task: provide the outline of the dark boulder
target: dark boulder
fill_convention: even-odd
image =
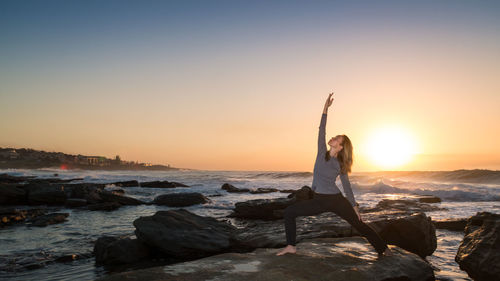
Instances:
[[[419,202],[426,203],[440,203],[442,201],[441,198],[438,197],[433,195],[422,195],[417,198]]]
[[[276,198],[274,199],[258,199],[250,200],[243,202],[239,202],[235,203],[235,208],[233,212],[227,217],[232,217],[250,219],[275,220],[283,217],[283,212],[279,212],[279,210],[282,210],[296,202],[296,198]]]
[[[144,204],[144,202],[140,200],[130,197],[116,194],[110,191],[104,190],[99,193],[100,198],[104,201],[107,202],[116,202],[121,204],[122,205],[139,205]]]
[[[179,258],[188,259],[198,258],[224,252],[231,248],[235,242],[234,233],[235,227],[227,223],[218,221],[214,218],[199,216],[184,209],[176,210],[158,211],[152,216],[142,216],[134,221],[133,224],[136,228],[135,233],[138,239],[150,247],[162,252],[165,256],[171,256]]]
[[[297,199],[297,201],[313,199],[313,193],[314,193],[310,187],[308,186],[303,186],[303,187],[297,190],[295,190],[290,194],[286,197],[291,198],[293,197]]]
[[[251,191],[247,188],[245,188],[241,189],[234,186],[228,183],[224,183],[221,187],[221,189],[226,190],[228,192],[233,193],[237,193],[248,192]]]
[[[377,203],[377,205],[373,208],[369,208],[365,209],[365,212],[377,212],[391,210],[398,210],[404,213],[408,213],[425,212],[441,210],[445,210],[447,209],[425,203],[418,202],[417,200],[411,200],[399,199],[395,200],[387,199],[383,199]]]
[[[19,188],[17,184],[5,183],[0,183],[0,204],[5,205],[12,205],[27,204],[27,194],[25,190],[21,188]]]
[[[461,218],[459,219],[449,219],[439,220],[433,221],[434,225],[435,225],[436,229],[445,229],[455,231],[459,231],[463,232],[467,223],[467,219]]]
[[[425,213],[417,213],[408,217],[392,220],[379,231],[380,236],[389,244],[396,245],[404,249],[417,254],[423,258],[432,254],[437,247],[437,241],[435,227],[431,220],[431,218],[426,216]]]
[[[26,191],[29,205],[45,205],[43,204],[52,205],[62,205],[66,201],[67,195],[64,189],[64,186],[60,184],[43,183],[37,184],[31,184],[31,183],[20,187]]]
[[[461,269],[467,272],[469,276],[475,280],[485,281],[494,280],[500,280],[500,214],[495,214],[488,212],[480,212],[468,219],[465,231],[464,238],[460,244],[454,260],[459,264]]]
[[[166,205],[172,207],[182,207],[189,206],[197,204],[202,204],[211,201],[201,193],[190,192],[188,193],[176,193],[159,195],[154,199],[153,203],[159,205]]]
[[[137,239],[132,239],[125,236],[118,237],[104,236],[99,238],[98,238],[94,246],[93,252],[95,256],[96,265],[107,264],[107,265],[114,264],[121,264],[136,263],[149,257],[150,253],[150,249],[144,244]]]

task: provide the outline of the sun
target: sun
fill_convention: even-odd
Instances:
[[[411,134],[406,129],[395,127],[378,128],[368,139],[364,148],[364,153],[376,164],[382,168],[387,169],[392,168],[396,168],[410,161],[416,153],[416,144]]]

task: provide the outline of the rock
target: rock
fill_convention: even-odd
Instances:
[[[36,217],[41,216],[46,214],[46,208],[37,208],[33,209],[19,210],[16,208],[7,207],[2,207],[0,210],[0,226],[10,225],[23,222],[27,219],[32,219]]]
[[[426,216],[425,213],[418,213],[407,217],[394,220],[389,223],[379,231],[380,236],[389,244],[396,245],[404,249],[417,254],[423,258],[426,256],[431,255],[435,250],[437,246],[437,241],[435,227],[431,220],[431,218]]]
[[[160,188],[167,188],[184,187],[188,187],[190,186],[180,183],[176,182],[162,181],[152,181],[148,182],[141,182],[140,185],[141,187]]]
[[[97,280],[106,281],[149,280],[153,281],[168,280],[226,280],[231,281],[235,280],[246,281],[263,280],[284,281],[295,280],[299,281],[316,280],[332,280],[347,281],[370,280],[376,281],[389,280],[404,280],[427,281],[435,280],[432,267],[416,255],[396,246],[390,246],[395,255],[377,258],[377,254],[373,251],[370,244],[363,237],[354,237],[350,238],[320,238],[303,241],[297,244],[297,254],[287,254],[283,256],[276,256],[278,249],[261,248],[249,253],[226,253],[187,262],[131,271],[105,276]]]
[[[242,189],[240,189],[228,183],[224,183],[221,187],[221,189],[228,191],[226,192],[236,193],[245,192],[249,192],[250,190],[246,188]]]
[[[480,212],[468,219],[465,231],[464,238],[460,244],[454,260],[459,264],[461,269],[467,272],[469,276],[475,280],[500,280],[500,214],[495,214],[488,212]]]
[[[108,202],[117,202],[121,204],[122,205],[140,205],[146,203],[142,201],[131,197],[126,196],[118,195],[112,192],[105,190],[104,190],[99,193],[100,198],[105,201]]]
[[[236,202],[234,211],[228,217],[244,218],[249,219],[254,219],[273,220],[278,219],[283,217],[283,213],[275,212],[275,211],[283,209],[292,204],[296,202],[296,198],[277,198],[273,199],[258,199],[250,200],[243,202]]]
[[[37,184],[31,183],[20,187],[26,191],[29,205],[45,205],[43,204],[52,205],[63,205],[67,197],[67,196],[64,190],[64,186],[60,184],[43,183]]]
[[[275,188],[258,188],[254,190],[250,190],[250,193],[252,194],[267,193],[276,192],[279,190]]]
[[[229,224],[219,221],[214,218],[199,216],[184,209],[176,210],[158,211],[152,216],[142,216],[134,221],[133,224],[136,228],[135,233],[138,239],[142,242],[168,256],[186,259],[198,258],[223,252],[232,247],[235,242],[234,232],[236,228]]]
[[[136,180],[132,180],[128,181],[122,181],[105,184],[108,185],[114,185],[120,187],[136,187],[140,186],[139,182]]]
[[[12,205],[27,204],[27,195],[25,190],[21,188],[19,188],[17,184],[7,183],[0,183],[0,204],[5,205]]]
[[[98,238],[94,246],[93,253],[95,254],[96,264],[100,265],[103,264],[120,264],[135,263],[147,258],[151,252],[148,247],[137,239],[133,239],[124,236],[120,237],[103,236],[103,237]]]
[[[398,215],[391,218],[383,218],[377,214],[370,213],[366,214],[362,214],[363,221],[376,230],[387,243],[405,247],[410,251],[420,255],[422,254],[429,255],[435,250],[437,238],[434,231],[432,231],[432,222],[424,214],[412,215]],[[257,248],[274,248],[286,246],[286,239],[283,219],[277,220],[253,220],[251,221],[238,219],[234,222],[238,227],[237,233],[238,247],[242,250],[248,251]],[[305,239],[310,239],[322,237],[343,237],[360,236],[359,232],[347,222],[332,212],[326,212],[312,216],[300,216],[296,218],[296,241],[299,242]],[[407,226],[412,232],[408,233],[398,228]],[[417,236],[421,240],[414,240]],[[397,231],[391,235],[391,231]]]
[[[384,199],[377,203],[377,204],[374,208],[370,208],[363,210],[366,212],[377,212],[394,209],[395,210],[399,210],[405,213],[409,213],[424,212],[442,210],[446,210],[446,209],[424,203],[421,203],[415,200],[406,200],[400,199],[396,200]]]
[[[261,199],[256,199],[243,202],[236,202],[234,211],[227,217],[233,217],[251,219],[273,220],[283,218],[284,209],[290,205],[303,200],[308,200],[312,198],[312,190],[307,186],[305,186],[300,189],[295,191],[287,196],[287,198]]]
[[[50,214],[49,214],[37,217],[35,219],[31,220],[33,226],[36,226],[41,227],[46,226],[52,224],[60,223],[66,221],[66,217],[68,217],[70,213],[52,213]]]
[[[78,184],[65,184],[64,189],[67,193],[67,197],[69,198],[86,199],[90,203],[96,203],[101,200],[102,200],[97,194],[104,190],[105,184],[91,183],[80,183]]]
[[[4,174],[0,174],[0,183],[19,183],[24,182],[36,177],[37,176],[13,176],[6,173],[2,173]]]
[[[109,211],[117,209],[121,207],[122,206],[120,203],[116,202],[104,202],[102,203],[97,203],[88,205],[87,208],[92,211],[100,210],[104,210]]]
[[[166,205],[172,207],[182,207],[206,203],[210,201],[209,199],[200,193],[191,192],[187,193],[179,193],[165,194],[157,196],[153,201],[154,204],[161,205]]]
[[[283,190],[279,190],[280,193],[293,193],[297,190],[293,189],[287,189]]]
[[[308,186],[303,186],[302,188],[298,190],[294,190],[291,194],[288,195],[288,198],[296,197],[297,201],[305,200],[308,200],[313,198],[313,193],[312,189]]]
[[[419,202],[426,203],[440,203],[442,201],[441,198],[438,197],[433,195],[422,195],[417,198]]]
[[[71,208],[79,207],[88,205],[87,204],[87,200],[86,199],[70,198],[65,201],[65,206]]]
[[[434,224],[436,229],[445,229],[455,231],[464,231],[465,227],[467,223],[467,219],[463,218],[459,218],[461,219],[449,219],[433,221]]]

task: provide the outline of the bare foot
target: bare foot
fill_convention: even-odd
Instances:
[[[296,252],[296,247],[292,245],[287,245],[286,247],[276,254],[278,256],[286,254],[286,253],[290,253],[295,254]]]

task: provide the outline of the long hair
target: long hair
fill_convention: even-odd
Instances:
[[[353,162],[353,148],[352,143],[349,138],[345,135],[341,135],[343,138],[342,149],[338,152],[337,157],[341,169],[340,173],[345,174],[350,173]],[[328,161],[330,158],[330,150],[326,152],[325,156],[325,160]]]

